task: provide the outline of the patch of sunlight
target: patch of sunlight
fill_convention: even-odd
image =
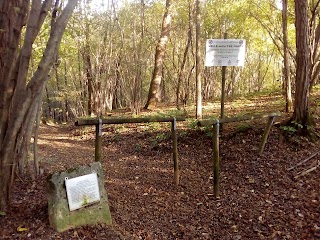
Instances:
[[[56,135],[52,136],[48,136],[47,138],[49,139],[49,138],[53,140],[70,140],[70,137],[66,136],[61,136]]]
[[[127,129],[126,127],[123,123],[122,125],[119,125],[115,126],[115,129],[116,133],[124,133],[128,131],[128,127]]]
[[[219,107],[220,107],[220,103],[216,103],[218,102],[214,103],[207,103],[207,104],[203,106],[203,110],[208,111],[213,110]]]
[[[58,148],[60,147],[65,148],[69,148],[76,147],[78,146],[73,143],[65,142],[50,140],[48,140],[38,139],[38,145],[50,145],[48,146]],[[82,149],[92,149],[92,146],[85,145],[87,146],[83,147],[85,146],[81,146]]]

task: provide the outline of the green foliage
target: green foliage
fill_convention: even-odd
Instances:
[[[156,140],[159,142],[163,141],[168,140],[171,138],[171,134],[169,134],[165,132],[161,133],[158,133],[156,136]]]
[[[180,130],[178,133],[178,134],[179,137],[183,137],[187,135],[189,133],[185,130],[180,131],[182,130]]]
[[[82,206],[84,206],[88,204],[88,198],[86,194],[84,194],[83,197],[82,201],[83,199]]]
[[[295,121],[290,122],[295,125],[297,129],[302,129],[303,127],[303,125],[299,123],[298,123]]]
[[[183,116],[185,115],[185,111],[176,109],[175,108],[173,109],[165,109],[167,110],[156,112],[158,113],[154,116],[167,117]]]
[[[155,147],[159,146],[159,144],[165,141],[170,139],[171,138],[171,134],[170,133],[172,132],[165,133],[167,132],[160,132],[162,133],[158,133],[154,139],[152,139],[150,143],[151,143],[151,147],[153,148],[157,148]]]
[[[149,122],[151,123],[147,123],[145,124],[147,131],[149,131],[156,132],[161,131],[165,128],[169,128],[170,127],[170,123],[166,123],[154,122]]]
[[[213,127],[211,124],[210,126],[206,126],[205,125],[204,130],[206,134],[206,136],[207,136],[211,138],[213,137]]]
[[[135,144],[135,148],[134,146],[135,152],[141,152],[142,148],[142,145],[140,144]]]
[[[188,124],[187,124],[189,129],[195,130],[200,131],[198,130],[205,132],[206,136],[211,137],[213,137],[213,133],[212,129],[213,129],[212,125],[203,127],[204,128],[200,128],[198,124],[198,120],[196,119],[187,119]],[[212,117],[212,118],[209,119],[217,119]]]
[[[158,122],[150,122],[152,123],[147,123],[148,129],[150,131],[160,131],[161,129],[161,124]]]
[[[299,129],[303,129],[303,125],[300,124],[294,121],[291,121],[291,125],[289,125],[281,126],[280,129],[281,129],[285,132],[290,135],[292,135],[298,131]]]
[[[117,125],[115,128],[115,131],[118,133],[123,133],[127,131],[127,129],[125,125],[126,124],[119,124],[121,125]]]
[[[187,122],[188,128],[195,130],[201,129],[200,128],[198,125],[198,120],[193,118],[189,118],[188,120],[187,118]]]
[[[298,130],[294,127],[290,126],[281,126],[280,128],[287,133],[291,134],[290,135],[296,132]]]

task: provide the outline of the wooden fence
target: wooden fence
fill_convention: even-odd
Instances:
[[[176,122],[179,121],[185,121],[185,117],[179,117],[152,117],[130,118],[100,118],[82,119],[78,119],[75,123],[76,126],[95,125],[96,127],[95,150],[95,161],[100,161],[102,154],[102,124],[115,124],[138,123],[162,122],[171,122],[171,126],[173,147],[173,151],[174,173],[174,180],[176,185],[178,185],[180,176],[178,156],[177,140],[177,136],[176,131],[177,131]]]
[[[268,118],[267,124],[260,144],[258,153],[261,154],[263,151],[269,134],[275,118],[281,115],[278,111],[277,113],[273,113],[256,115],[249,115],[237,117],[230,118],[214,119],[206,119],[198,121],[198,126],[208,126],[213,125],[213,172],[214,178],[213,182],[214,188],[214,197],[217,198],[219,197],[219,176],[220,168],[219,145],[219,125],[223,123],[227,123],[252,120],[264,118]]]

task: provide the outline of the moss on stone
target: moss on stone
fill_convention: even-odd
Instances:
[[[96,162],[86,166],[81,166],[70,171],[66,171],[53,174],[48,180],[48,209],[50,225],[59,232],[85,225],[93,225],[100,223],[111,225],[112,221],[111,214],[109,208],[107,195],[104,186],[104,178],[100,162]],[[69,208],[65,186],[65,177],[72,178],[92,173],[93,171],[97,173],[100,195],[100,202],[95,203],[70,212]]]

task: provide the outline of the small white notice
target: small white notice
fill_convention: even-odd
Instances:
[[[85,175],[78,177],[77,177],[70,179],[66,178],[65,181],[67,195],[69,207],[70,211],[72,211],[100,201],[100,195],[99,191],[98,178],[96,173],[92,173],[92,174]]]
[[[246,41],[243,39],[207,39],[206,44],[206,51],[205,66],[239,66],[243,67],[245,60],[245,53]]]

